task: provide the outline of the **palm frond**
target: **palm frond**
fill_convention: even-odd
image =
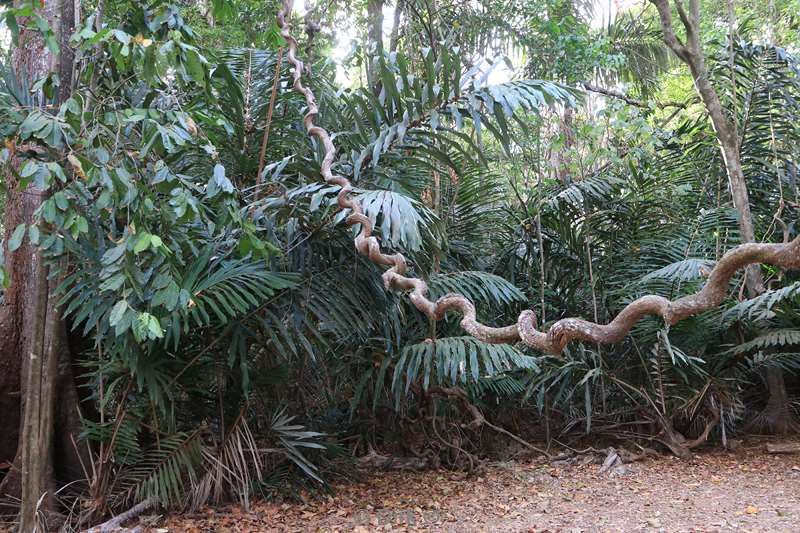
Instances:
[[[181,504],[187,484],[193,482],[195,470],[202,456],[202,445],[199,432],[191,434],[179,433],[160,439],[158,445],[145,451],[142,459],[131,466],[123,469],[118,475],[110,499],[114,507],[121,507],[135,501],[154,500],[166,506]]]
[[[271,430],[277,437],[287,458],[308,476],[318,482],[323,483],[318,473],[318,469],[303,453],[302,449],[324,449],[325,447],[317,441],[323,434],[318,432],[305,430],[303,425],[291,423],[296,417],[287,415],[285,409],[280,409],[272,417]]]
[[[431,383],[444,384],[464,384],[477,381],[481,376],[491,376],[517,369],[529,369],[535,371],[539,369],[536,358],[526,355],[509,345],[494,345],[481,342],[471,337],[448,337],[405,346],[395,367],[392,385],[398,400],[403,389],[402,385],[404,381],[406,394],[413,383],[420,379],[423,389],[427,389]]]
[[[435,299],[449,293],[457,293],[465,295],[473,301],[490,307],[500,307],[526,301],[525,295],[515,286],[500,276],[480,271],[463,271],[443,274],[434,274],[429,281],[430,296]]]
[[[800,330],[794,329],[774,329],[766,332],[749,341],[737,345],[729,349],[726,353],[732,355],[738,355],[767,349],[784,348],[789,346],[800,345]]]
[[[202,448],[203,463],[199,470],[205,473],[193,484],[188,500],[190,509],[196,509],[209,502],[218,504],[231,496],[243,505],[245,509],[249,508],[250,496],[254,482],[260,481],[263,467],[257,442],[247,422],[243,409],[232,426],[227,431],[225,438],[216,449]]]

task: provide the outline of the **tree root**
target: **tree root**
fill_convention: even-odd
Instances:
[[[768,399],[765,408],[751,419],[745,426],[745,431],[756,433],[783,435],[800,432],[800,426],[792,411],[787,393],[782,369],[775,367],[769,367],[765,369],[766,385]]]
[[[714,427],[720,422],[720,413],[718,409],[712,409],[713,417],[707,421],[703,431],[697,438],[689,440],[682,434],[673,428],[672,421],[663,416],[659,416],[659,422],[663,430],[656,436],[655,440],[668,448],[673,454],[682,459],[687,459],[691,457],[691,450],[705,443]]]
[[[551,464],[558,466],[562,466],[594,464],[602,464],[599,473],[611,473],[620,474],[624,472],[622,465],[631,463],[643,460],[648,457],[657,457],[661,455],[655,450],[636,445],[641,449],[640,453],[635,453],[623,448],[618,449],[613,447],[603,448],[598,449],[591,447],[581,450],[571,450],[560,454],[551,458]]]
[[[772,454],[789,454],[800,453],[800,443],[794,442],[796,443],[766,443],[766,449],[767,453]]]

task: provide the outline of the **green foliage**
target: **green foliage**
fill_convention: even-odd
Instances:
[[[432,383],[453,385],[479,382],[481,377],[489,377],[519,368],[523,369],[538,370],[535,358],[523,354],[512,346],[487,344],[470,337],[448,337],[405,346],[395,367],[393,385],[399,401],[404,382],[406,394],[413,383],[420,379],[424,390]]]
[[[432,298],[437,298],[449,293],[458,293],[463,294],[475,302],[491,307],[500,308],[518,302],[526,301],[524,294],[516,287],[501,277],[493,274],[473,271],[461,271],[448,274],[435,274],[430,280],[430,292]]]
[[[132,501],[154,500],[166,505],[181,503],[185,489],[184,484],[189,478],[200,458],[200,441],[197,435],[176,434],[160,440],[158,446],[143,453],[142,459],[120,472],[120,482],[112,496],[119,499],[117,505],[128,504]]]
[[[424,391],[435,385],[462,388],[487,416],[539,412],[566,433],[613,427],[640,434],[644,423],[668,419],[688,435],[720,409],[728,429],[758,405],[754,387],[766,367],[798,371],[798,277],[763,269],[771,289],[759,297],[740,302],[738,276],[723,307],[666,329],[658,319],[643,320],[620,344],[604,347],[575,344],[560,358],[464,337],[456,316],[433,325],[404,298],[383,288],[380,269],[356,253],[335,202],[338,188],[320,182],[321,149],[302,127],[306,104],[291,88],[291,69],[278,61],[274,2],[213,1],[207,14],[197,4],[113,2],[100,28],[91,16],[82,20],[68,44],[77,54],[75,88],[68,100],[53,105],[57,79],[27,80],[4,67],[0,81],[0,134],[7,141],[0,152],[5,188],[35,186],[48,191],[34,222],[5,228],[5,253],[14,253],[27,241],[44,253],[58,282],[59,304],[82,353],[87,395],[103,418],[85,421],[83,439],[112,453],[99,479],[116,479],[107,498],[112,511],[144,498],[193,507],[234,499],[248,506],[253,490],[288,486],[291,471],[319,486],[340,436],[359,450],[404,444],[404,423],[427,409]],[[534,308],[545,329],[557,318],[579,316],[606,323],[627,303],[645,293],[677,298],[696,291],[721,255],[741,241],[714,134],[699,106],[672,115],[648,99],[676,73],[649,15],[626,16],[595,30],[577,5],[563,2],[444,2],[436,12],[410,8],[401,19],[398,50],[357,53],[375,72],[378,87],[337,83],[327,33],[304,38],[303,53],[319,57],[304,75],[321,108],[317,121],[335,135],[335,172],[349,178],[384,247],[405,253],[414,274],[429,281],[431,298],[458,292],[474,300],[480,319],[497,326],[515,322],[522,308]],[[797,234],[798,72],[792,49],[741,42],[735,42],[735,92],[726,47],[710,41],[712,74],[729,116],[736,120],[759,239],[777,241]],[[574,86],[583,81],[630,84],[645,106],[584,98]],[[361,7],[334,3],[323,16],[335,20],[358,19]],[[4,12],[9,29],[31,13],[21,6]],[[468,435],[459,419],[445,425]],[[271,90],[281,69],[271,116]],[[268,131],[264,168],[258,161]],[[0,268],[0,287],[10,281]],[[546,79],[520,79],[522,72]]]

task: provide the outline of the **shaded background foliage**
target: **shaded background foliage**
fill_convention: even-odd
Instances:
[[[6,67],[0,89],[2,136],[41,147],[20,168],[19,177],[54,189],[39,211],[50,230],[16,227],[2,249],[13,252],[27,238],[60,264],[63,315],[82,344],[85,401],[84,434],[98,468],[69,490],[91,497],[86,520],[148,498],[183,506],[322,488],[358,457],[382,454],[416,459],[416,465],[465,467],[516,442],[471,422],[465,402],[440,391],[456,388],[490,420],[545,446],[582,437],[661,442],[667,429],[693,438],[714,421],[712,439],[725,443],[765,406],[764,368],[783,368],[796,412],[799,279],[765,268],[769,292],[743,301],[738,278],[725,305],[667,329],[656,319],[645,320],[622,342],[609,347],[573,345],[559,358],[516,346],[490,346],[463,335],[454,317],[434,325],[399,296],[382,288],[379,269],[356,254],[335,202],[336,191],[319,180],[320,147],[307,138],[301,122],[305,103],[293,92],[274,21],[275,2],[215,1],[203,2],[110,2],[99,22],[90,2],[70,45],[78,52],[78,77],[71,99],[45,113],[32,107],[29,94],[55,81],[25,80]],[[648,292],[673,299],[696,291],[720,255],[741,241],[714,133],[690,86],[690,76],[665,53],[653,9],[633,10],[598,23],[591,6],[573,2],[402,2],[390,34],[374,39],[379,2],[329,3],[308,13],[301,45],[309,59],[307,81],[320,101],[320,123],[336,136],[336,171],[349,177],[385,245],[404,253],[435,296],[458,291],[476,302],[480,319],[497,326],[513,322],[521,310],[533,307],[544,325],[571,315],[607,322],[628,302]],[[718,28],[715,2],[706,2],[703,40],[726,111],[737,121],[758,239],[776,242],[797,235],[800,88],[791,1],[765,16],[762,5],[743,3],[734,40]],[[331,61],[335,25],[353,23],[353,47],[340,66]],[[614,88],[602,98],[584,89],[586,83]],[[13,155],[8,144],[2,153],[7,172]],[[266,131],[265,165],[258,163]],[[765,26],[774,39],[757,39]]]

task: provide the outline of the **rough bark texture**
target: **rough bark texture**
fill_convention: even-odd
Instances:
[[[427,297],[428,287],[424,280],[404,276],[408,269],[405,258],[400,254],[384,254],[376,237],[372,236],[373,226],[360,205],[351,197],[352,187],[348,179],[331,173],[336,149],[327,131],[313,123],[319,111],[313,93],[301,83],[303,64],[296,56],[298,42],[291,36],[287,17],[291,10],[293,1],[285,0],[277,20],[283,37],[288,43],[288,61],[293,67],[294,89],[305,97],[308,111],[304,118],[304,124],[309,134],[317,137],[324,147],[325,154],[321,166],[322,177],[327,183],[340,186],[337,205],[352,212],[345,221],[350,225],[360,224],[360,231],[355,240],[356,250],[376,264],[390,267],[382,276],[386,287],[410,291],[409,298],[416,308],[434,320],[440,320],[448,310],[458,310],[462,315],[461,326],[471,336],[488,343],[513,343],[520,340],[541,351],[559,354],[569,341],[576,340],[604,344],[621,341],[638,320],[647,315],[661,315],[667,324],[674,324],[687,317],[710,309],[719,305],[726,295],[731,277],[740,269],[755,263],[766,263],[783,268],[800,268],[800,237],[787,244],[743,244],[726,253],[711,272],[708,281],[698,293],[681,298],[673,302],[655,295],[644,296],[625,307],[610,324],[602,325],[576,318],[563,319],[555,323],[548,332],[538,331],[536,317],[533,311],[524,311],[516,324],[498,328],[485,325],[477,321],[475,305],[463,295],[450,294],[433,301]]]
[[[53,479],[52,473],[53,463],[51,442],[53,425],[53,381],[56,373],[57,351],[58,347],[48,335],[54,329],[48,327],[48,311],[55,310],[48,305],[49,288],[47,278],[50,270],[40,257],[36,272],[34,309],[32,325],[32,339],[30,351],[22,355],[27,358],[27,370],[24,391],[24,406],[20,445],[21,459],[18,466],[21,473],[21,502],[19,520],[20,531],[34,531],[38,524],[37,516],[39,509],[46,510],[50,509],[55,487],[51,487],[49,481]]]
[[[7,246],[11,233],[19,224],[32,222],[34,211],[38,205],[38,196],[32,188],[25,191],[18,190],[14,176],[7,176],[8,192],[4,224],[5,228],[4,251],[7,270],[10,276],[10,285],[5,294],[5,304],[0,307],[0,396],[0,410],[3,414],[4,431],[0,432],[0,462],[11,462],[15,456],[19,437],[17,430],[19,426],[21,409],[21,394],[22,354],[29,351],[31,340],[31,330],[24,325],[30,324],[32,318],[36,261],[31,248],[27,241],[14,252],[8,253]]]
[[[42,193],[32,185],[21,191],[15,175],[9,173],[5,178],[8,188],[4,225],[5,229],[4,249],[6,265],[11,283],[5,294],[5,303],[0,309],[0,387],[0,407],[7,430],[0,435],[0,461],[11,461],[15,455],[19,436],[17,430],[20,421],[23,362],[22,354],[30,353],[32,339],[31,325],[34,317],[35,299],[35,279],[39,260],[27,240],[14,252],[8,252],[7,244],[12,233],[19,224],[32,224],[33,214],[42,201]],[[50,69],[52,57],[38,32],[22,29],[19,38],[19,43],[12,55],[12,64],[15,72],[30,83],[46,74]],[[51,1],[47,6],[42,8],[42,14],[49,20],[53,18],[57,10]],[[11,145],[19,152],[24,148]],[[18,167],[21,161],[12,161]]]
[[[752,432],[782,435],[796,432],[800,429],[792,411],[788,394],[786,388],[783,371],[780,367],[768,367],[764,373],[766,387],[769,393],[768,399],[764,409],[749,421],[745,429]]]
[[[15,457],[19,435],[18,431],[21,411],[22,394],[23,354],[29,353],[32,345],[32,329],[35,307],[35,282],[38,265],[38,257],[26,239],[21,247],[12,253],[5,249],[6,265],[10,278],[10,286],[6,292],[5,303],[0,310],[0,339],[4,339],[0,347],[0,384],[2,395],[1,405],[6,429],[0,437],[0,459],[10,461]],[[38,79],[49,71],[52,58],[38,33],[24,29],[20,32],[19,43],[12,54],[12,64],[16,73],[28,81]],[[4,242],[8,243],[11,234],[19,224],[31,224],[34,220],[33,214],[42,201],[42,193],[32,185],[21,191],[15,176],[10,173],[6,176],[8,192],[4,224],[6,233]],[[49,19],[56,13],[53,5],[43,8],[43,15]],[[16,167],[21,161],[13,161]]]
[[[0,494],[4,501],[21,497],[26,504],[20,517],[22,531],[32,530],[35,517],[32,513],[44,493],[53,494],[56,479],[62,482],[76,479],[82,476],[73,439],[77,440],[79,428],[78,400],[66,327],[51,295],[58,279],[47,281],[47,270],[35,249],[26,241],[19,249],[5,255],[11,284],[0,312],[0,396],[5,431],[0,439],[0,460],[10,462],[12,467],[0,485]],[[12,63],[17,76],[31,83],[54,70],[61,80],[57,101],[65,100],[72,92],[73,56],[66,43],[74,30],[77,6],[76,0],[46,0],[38,10],[54,31],[63,52],[56,57],[50,53],[38,32],[26,29],[21,31],[19,45],[13,50]],[[22,191],[11,174],[8,178],[9,193],[4,225],[8,236],[20,223],[29,224],[34,222],[33,214],[46,195],[31,184]],[[42,508],[50,508],[52,497],[41,500]],[[37,105],[45,106],[44,98],[40,93]]]

